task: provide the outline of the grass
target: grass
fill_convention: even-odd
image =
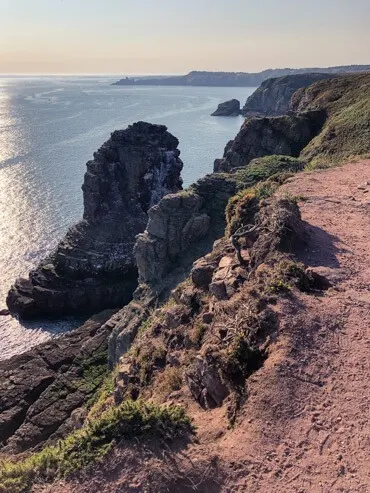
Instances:
[[[308,162],[307,169],[327,168],[349,160],[355,156],[362,156],[369,153],[370,131],[370,73],[342,77],[318,82],[305,90],[305,99],[309,102],[301,109],[305,111],[320,108],[324,108],[328,116],[323,128],[319,135],[312,140],[301,153],[301,158]]]
[[[183,382],[183,370],[179,367],[166,367],[164,371],[158,375],[158,385],[155,392],[166,397],[172,392],[180,390],[182,386]]]
[[[235,174],[237,181],[237,183],[245,188],[245,185],[251,186],[259,182],[264,181],[273,176],[283,173],[295,173],[303,170],[305,163],[296,158],[282,155],[269,155],[263,157],[254,159],[244,168],[237,170]]]
[[[295,287],[304,292],[309,292],[313,289],[312,280],[307,275],[303,264],[288,259],[284,259],[276,264],[271,272],[271,276],[268,282],[268,291],[274,293],[286,293],[291,291]]]
[[[107,407],[109,400],[112,396],[114,391],[115,379],[117,374],[118,368],[117,366],[113,371],[107,374],[98,392],[96,392],[92,398],[88,401],[87,405],[88,411],[89,409],[88,419],[93,419],[98,417]]]
[[[237,229],[243,225],[254,223],[254,217],[258,209],[258,201],[268,198],[274,194],[278,187],[294,174],[304,169],[304,162],[292,157],[277,155],[272,155],[252,160],[246,168],[238,169],[235,173],[238,191],[229,201],[226,208],[227,230],[228,235],[233,234]]]
[[[90,420],[86,426],[80,430],[76,431],[55,446],[45,448],[20,461],[0,460],[0,493],[25,493],[29,491],[35,481],[51,481],[58,477],[66,477],[71,473],[103,459],[114,443],[124,439],[131,439],[143,435],[153,435],[166,439],[172,439],[177,436],[190,432],[192,428],[190,421],[182,407],[170,406],[165,408],[149,403],[128,400],[117,407],[113,407],[102,413],[100,417]]]
[[[200,346],[202,342],[205,333],[207,329],[206,325],[199,321],[198,321],[194,324],[192,332],[190,334],[190,341],[194,344],[198,346]]]

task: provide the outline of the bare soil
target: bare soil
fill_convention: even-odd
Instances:
[[[178,443],[166,449],[153,444],[116,447],[104,463],[69,481],[43,487],[39,484],[33,491],[59,493],[168,492],[335,493],[370,493],[369,361],[370,324],[370,159],[358,162],[329,170],[298,174],[281,188],[279,194],[300,197],[300,206],[307,233],[307,246],[299,255],[300,261],[315,268],[331,281],[332,287],[321,295],[296,292],[281,299],[275,308],[280,317],[280,335],[271,346],[265,365],[248,380],[248,398],[242,407],[234,427],[227,427],[226,406],[210,411],[202,410],[185,392],[180,400],[186,406],[197,427],[197,436],[191,443]]]

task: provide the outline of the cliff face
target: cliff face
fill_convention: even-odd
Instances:
[[[7,303],[11,311],[25,317],[48,315],[57,316],[80,312],[95,312],[103,308],[121,306],[129,301],[137,284],[137,272],[133,251],[136,235],[144,231],[147,221],[147,210],[167,194],[181,189],[180,174],[182,167],[178,149],[178,140],[167,131],[166,127],[139,122],[123,130],[112,133],[111,137],[94,155],[94,159],[88,162],[83,186],[84,204],[84,215],[82,221],[70,229],[53,254],[47,258],[29,275],[29,279],[18,279],[8,294]]]
[[[320,73],[302,74],[287,75],[282,77],[267,79],[261,85],[248,99],[242,110],[242,114],[247,117],[256,116],[275,116],[287,114],[291,109],[291,99],[294,93],[299,89],[310,85],[320,80],[327,79],[335,77],[335,75]]]
[[[253,118],[245,121],[235,140],[229,142],[225,148],[223,159],[215,159],[214,172],[226,171],[230,171],[231,169],[246,166],[252,159],[268,155],[285,155],[298,157],[301,151],[308,143],[319,131],[325,119],[325,113],[320,111],[316,111],[297,115],[267,118]]]

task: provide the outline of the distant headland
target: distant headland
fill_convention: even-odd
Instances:
[[[256,73],[234,72],[220,72],[192,71],[185,75],[176,76],[130,77],[122,78],[112,85],[124,85],[128,86],[135,85],[181,86],[203,86],[246,87],[258,87],[264,80],[274,77],[279,77],[287,75],[309,73],[316,73],[337,74],[370,71],[370,65],[350,65],[346,66],[339,66],[324,68],[304,68],[294,69],[290,68],[274,69],[269,69]]]

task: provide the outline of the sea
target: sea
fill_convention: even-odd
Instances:
[[[125,128],[130,124],[140,120],[167,125],[169,131],[178,138],[184,167],[182,175],[185,187],[212,171],[214,159],[222,156],[225,144],[236,135],[243,121],[242,117],[210,117],[220,102],[233,98],[239,99],[242,105],[255,88],[203,87],[114,86],[112,77],[49,77],[0,77],[0,309],[6,308],[5,298],[11,285],[18,276],[25,276],[44,257],[53,250],[71,225],[81,219],[83,210],[81,187],[87,162],[95,151],[108,139],[112,131]],[[24,322],[10,316],[0,316],[0,359],[5,359],[28,350],[33,346],[78,326],[82,321],[73,317],[55,321],[43,320]]]

